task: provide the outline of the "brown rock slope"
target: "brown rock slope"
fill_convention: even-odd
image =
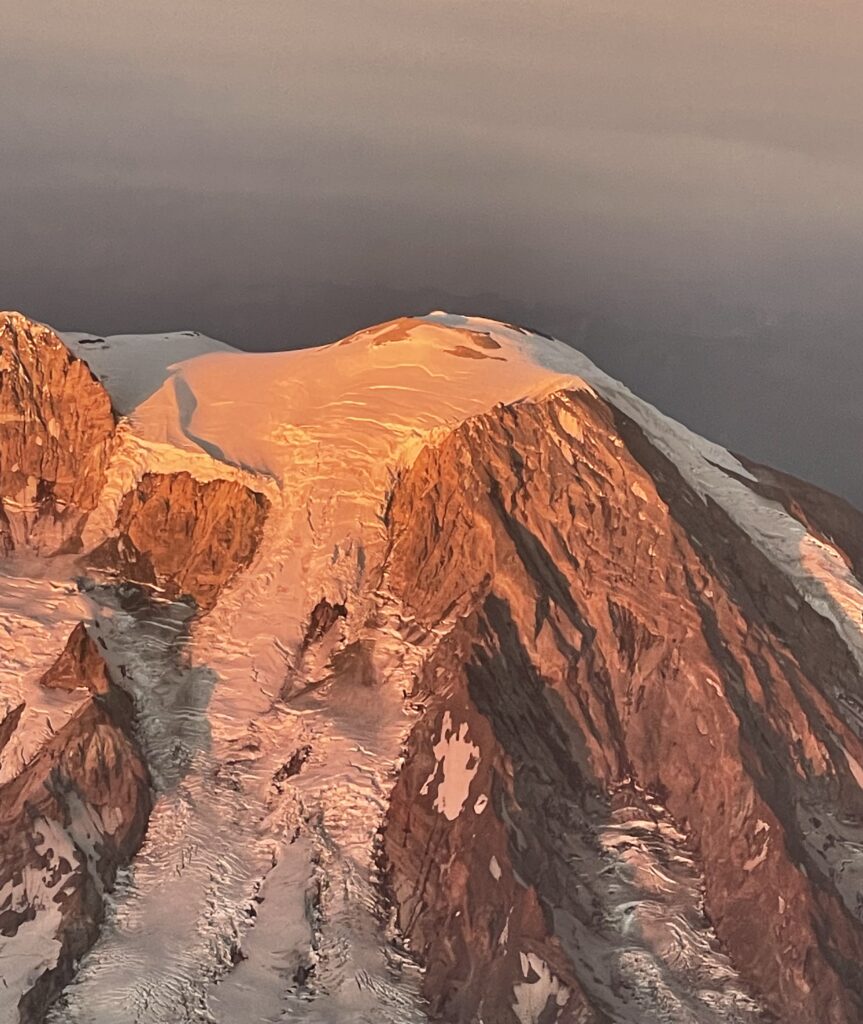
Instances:
[[[584,391],[502,409],[465,423],[440,444],[426,449],[397,486],[389,508],[391,584],[424,627],[454,624],[428,665],[416,695],[429,709],[409,739],[406,762],[391,799],[383,840],[384,871],[399,927],[427,968],[425,987],[434,1019],[460,1023],[793,1021],[797,1024],[859,1024],[863,1019],[863,745],[852,709],[863,706],[859,670],[831,624],[812,610],[721,509],[697,495],[631,421]],[[833,500],[819,493],[821,521]]]
[[[16,778],[0,788],[0,935],[4,936],[4,955],[11,969],[26,972],[18,1010],[23,1024],[42,1020],[47,1006],[72,976],[75,962],[95,940],[103,915],[103,891],[112,885],[118,868],[129,862],[143,839],[151,803],[148,771],[132,731],[131,699],[111,684],[107,691],[95,693]],[[95,691],[102,689],[108,673],[97,653],[74,641],[61,656],[64,674],[79,654],[85,655],[74,670],[76,678]],[[46,964],[43,954],[54,947],[53,957]],[[41,937],[32,941],[29,930]]]
[[[15,313],[0,314],[0,558],[24,547],[45,555],[80,550],[82,532],[88,516],[101,500],[113,444],[115,419],[108,394],[84,362],[73,355],[52,330]],[[204,610],[212,606],[221,587],[249,562],[258,545],[269,502],[265,497],[231,480],[219,479],[202,482],[185,472],[164,475],[148,472],[122,502],[116,524],[116,535],[102,545],[93,562],[114,567],[128,579],[160,586],[171,596],[191,595]]]
[[[70,691],[84,687],[94,693],[105,694],[112,688],[107,666],[95,643],[88,633],[86,625],[82,622],[75,627],[70,635],[63,651],[56,661],[40,680],[40,684],[49,689],[58,689]]]
[[[48,554],[64,548],[75,550],[88,513],[95,507],[102,489],[115,423],[108,394],[83,361],[72,355],[52,330],[12,312],[0,314],[0,556],[23,546]]]
[[[234,481],[219,479],[202,483],[186,472],[168,475],[146,474],[134,490],[124,497],[118,515],[115,535],[92,554],[95,564],[113,567],[126,579],[159,586],[171,597],[190,596],[204,609],[211,608],[223,586],[250,562],[258,546],[269,506],[268,498]]]

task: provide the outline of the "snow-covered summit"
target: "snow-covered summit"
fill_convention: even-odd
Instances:
[[[509,403],[565,386],[582,387],[573,365],[577,355],[558,342],[543,342],[555,351],[552,360],[543,360],[533,337],[487,322],[433,315],[428,318],[399,319],[358,333],[339,342],[319,348],[262,354],[220,350],[172,365],[164,384],[129,413],[137,431],[145,438],[187,449],[201,449],[226,462],[284,482],[286,472],[294,470],[297,445],[342,449],[345,461],[389,458],[400,448],[438,428],[452,425],[501,403]]]
[[[341,546],[373,547],[382,503],[393,474],[411,463],[420,449],[460,423],[500,405],[537,400],[559,391],[588,389],[635,422],[699,494],[720,504],[775,564],[792,573],[801,592],[829,613],[863,665],[863,637],[859,626],[863,592],[840,558],[787,514],[740,481],[755,478],[732,454],[655,410],[569,345],[537,332],[485,318],[436,311],[423,316],[398,318],[322,347],[262,354],[244,352],[200,335],[123,336],[89,347],[86,335],[65,335],[103,378],[117,408],[126,411],[133,438],[175,469],[182,465],[204,475],[239,474],[278,495],[292,530],[311,529],[314,549],[329,552]]]
[[[71,502],[34,500],[67,476],[91,480],[64,554],[23,562],[16,533],[0,591],[0,651],[14,668],[5,684],[10,778],[25,769],[89,698],[43,691],[41,677],[71,629],[84,620],[118,680],[134,696],[157,795],[146,842],[99,938],[49,1021],[115,1024],[258,1018],[425,1024],[426,1000],[461,1000],[448,1019],[466,1021],[487,996],[483,1018],[532,1024],[573,1019],[593,1000],[620,1021],[688,1022],[753,1021],[758,997],[807,1008],[803,1021],[847,1023],[845,983],[830,980],[834,954],[818,952],[819,935],[842,935],[850,965],[863,947],[838,928],[859,903],[858,832],[849,823],[863,775],[863,746],[853,724],[863,660],[862,526],[826,496],[811,498],[668,419],[563,343],[507,323],[437,312],[372,327],[323,348],[253,355],[194,334],[64,338],[105,387],[46,328],[21,318],[0,331],[7,465],[27,455],[0,508],[26,527],[37,513],[61,519]],[[42,913],[4,951],[22,967],[0,1004],[0,1021],[13,1020],[18,996],[76,957],[58,948],[65,923]],[[821,905],[815,932],[808,870],[798,871],[787,851],[805,846],[833,873],[834,905]],[[195,611],[164,600],[192,560],[215,598]],[[77,806],[50,819],[86,854],[96,818]],[[396,947],[380,929],[380,836],[396,906]],[[566,909],[568,919],[604,922],[575,938],[536,913],[537,898]],[[9,874],[7,892],[40,909],[51,864],[23,884]],[[85,473],[82,438],[101,407],[98,473]],[[740,934],[736,899],[757,907],[758,939]],[[608,794],[613,816],[584,807],[584,779]],[[126,588],[152,565],[153,602]],[[115,824],[114,803],[96,824],[101,835]],[[823,972],[795,989],[806,962]],[[763,765],[782,785],[761,788]],[[78,594],[80,568],[96,574]]]

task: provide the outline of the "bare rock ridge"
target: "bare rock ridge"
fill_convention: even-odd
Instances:
[[[0,1021],[109,1024],[280,1019],[417,1024],[863,1024],[863,516],[838,498],[688,434],[562,344],[510,325],[439,313],[386,323],[319,350],[248,357],[219,346],[176,364],[173,335],[154,338],[145,379],[121,380],[118,420],[102,385],[52,332],[11,313],[0,320],[0,570],[0,617],[34,581],[12,572],[24,556],[47,574],[35,637],[60,619],[60,601],[113,599],[68,621],[23,688],[0,689],[0,762],[29,728],[42,743],[0,787],[0,963],[15,962],[5,990],[19,993],[10,1011],[0,988]],[[101,929],[105,894],[142,843],[156,801],[126,930]],[[127,336],[91,346],[110,387],[135,349]],[[0,652],[29,670],[4,617]]]
[[[96,644],[90,636],[85,624],[81,622],[73,630],[63,651],[55,662],[41,678],[40,683],[43,687],[70,691],[81,688],[89,689],[92,693],[105,694],[111,690],[111,681],[107,666]]]
[[[2,758],[4,749],[13,735],[18,726],[25,707],[25,703],[18,703],[9,708],[0,722],[0,758]]]
[[[75,358],[54,332],[17,314],[1,314],[0,319],[0,519],[0,552],[26,546],[43,553],[75,548],[88,513],[96,506],[103,486],[115,424],[109,395],[82,360]]]
[[[450,1021],[794,1020],[800,1024],[849,1024],[863,1020],[863,914],[858,877],[851,868],[863,826],[863,744],[846,709],[861,700],[860,671],[831,625],[799,600],[788,582],[716,505],[703,502],[630,420],[582,392],[481,416],[423,453],[400,482],[390,506],[392,579],[422,624],[433,626],[457,609],[458,625],[427,668],[415,697],[429,700],[429,711],[411,736],[406,764],[390,802],[385,833],[387,875],[400,926],[427,966],[426,991],[435,1019]],[[841,503],[811,489],[823,520]],[[582,429],[577,439],[562,426],[574,414]]]

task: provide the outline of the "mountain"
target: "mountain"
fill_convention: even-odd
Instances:
[[[110,338],[62,335],[13,313],[0,315],[0,539],[0,1021],[102,1024],[269,1021],[488,1024],[860,1024],[863,1002],[863,516],[841,499],[713,445],[663,416],[565,344],[512,325],[442,313],[392,321],[320,349],[250,355],[192,333]]]

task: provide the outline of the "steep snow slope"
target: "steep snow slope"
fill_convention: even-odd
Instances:
[[[730,454],[670,421],[561,342],[493,321],[436,313],[374,327],[326,348],[265,355],[238,353],[212,340],[186,335],[112,338],[90,344],[82,334],[65,336],[104,382],[123,415],[102,501],[83,533],[86,549],[110,534],[122,498],[146,473],[187,471],[199,480],[233,479],[268,496],[270,511],[254,562],[223,591],[214,609],[182,632],[182,610],[167,606],[163,622],[142,623],[104,596],[99,606],[109,661],[128,666],[159,794],[146,845],[117,899],[108,925],[51,1019],[98,1024],[292,1019],[403,1024],[427,1019],[420,977],[409,959],[385,941],[377,893],[376,838],[406,739],[423,708],[405,699],[456,624],[457,608],[427,625],[418,620],[389,579],[387,510],[391,492],[425,446],[439,444],[457,426],[505,405],[538,403],[561,391],[601,397],[631,421],[678,470],[705,507],[719,506],[817,613],[830,619],[858,663],[863,665],[863,589],[839,552],[753,488],[757,477]],[[425,789],[448,822],[478,810],[468,799],[474,743],[454,725],[435,736],[436,768]],[[525,950],[523,979],[509,1001],[521,1024],[537,1024],[550,998],[562,1013],[569,997],[546,961]],[[710,974],[718,970],[707,929],[683,949]],[[558,421],[574,447],[583,439],[578,406],[562,399]],[[694,1021],[682,1008],[643,1017],[645,1021]],[[632,831],[625,822],[602,837],[616,849]],[[687,860],[679,890],[697,892],[696,869]],[[183,656],[159,661],[160,645]],[[621,437],[609,430],[607,442],[623,448]],[[642,978],[660,970],[649,960]],[[311,629],[317,613],[328,628]]]

